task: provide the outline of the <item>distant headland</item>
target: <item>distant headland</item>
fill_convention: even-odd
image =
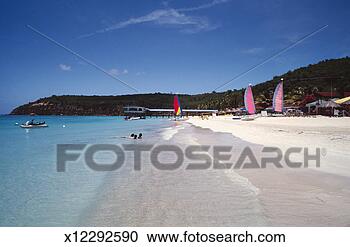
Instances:
[[[271,106],[273,92],[280,79],[284,77],[285,103],[286,106],[299,106],[306,103],[308,97],[319,97],[331,93],[333,97],[340,97],[347,96],[350,91],[350,57],[325,60],[318,63],[297,69],[275,77],[268,81],[255,85],[253,88],[254,95],[257,107],[262,109]],[[16,108],[9,114],[16,115],[27,115],[31,114],[44,115],[105,115],[109,116],[122,115],[124,106],[131,105],[144,106],[152,108],[172,108],[173,93],[150,93],[148,94],[138,94],[114,96],[88,96],[68,95],[45,97]],[[235,89],[222,92],[215,92],[192,95],[180,94],[179,97],[181,100],[183,107],[195,109],[212,109],[225,110],[239,107],[243,105],[243,89]]]

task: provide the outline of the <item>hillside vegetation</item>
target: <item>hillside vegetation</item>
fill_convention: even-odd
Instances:
[[[282,76],[284,80],[285,105],[298,106],[306,95],[315,94],[322,91],[331,91],[331,89],[339,95],[343,96],[345,92],[350,92],[350,57],[345,58],[325,60],[316,64],[290,71],[280,76],[276,76],[271,80],[258,84],[253,87],[253,91],[256,103],[263,107],[271,106],[273,93],[274,89]],[[40,99],[18,107],[13,110],[10,114],[27,114],[34,113],[40,115],[122,115],[122,106],[132,105],[143,106],[151,108],[172,108],[173,98],[173,94],[161,93],[156,93],[152,94],[139,94],[115,96],[79,96],[73,95],[53,96]],[[208,109],[217,109],[222,110],[239,107],[243,105],[243,93],[244,89],[236,89],[223,92],[215,92],[193,95],[179,95],[180,100],[183,108]]]

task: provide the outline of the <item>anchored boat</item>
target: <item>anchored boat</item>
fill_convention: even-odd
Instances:
[[[29,121],[28,121],[25,123],[20,125],[21,128],[39,128],[48,127],[48,125],[44,122],[46,121],[40,122],[36,122],[33,120]]]

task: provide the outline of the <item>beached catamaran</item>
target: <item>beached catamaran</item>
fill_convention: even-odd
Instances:
[[[283,90],[283,79],[281,79],[281,81],[277,86],[274,93],[273,100],[273,108],[274,112],[282,113],[283,111],[284,106],[283,101],[284,97]]]
[[[244,121],[249,121],[253,120],[257,118],[256,114],[255,116],[256,111],[253,94],[251,84],[249,84],[245,91],[244,98],[244,102],[246,110],[248,114],[240,119]],[[276,87],[273,98],[273,111],[277,113],[283,113],[284,106],[283,99],[284,101],[283,84],[283,79],[281,79],[281,81]]]
[[[245,108],[248,114],[240,119],[243,121],[251,121],[255,119],[256,117],[255,113],[256,111],[253,94],[252,90],[252,86],[253,85],[249,84],[245,91],[244,96],[244,100]]]

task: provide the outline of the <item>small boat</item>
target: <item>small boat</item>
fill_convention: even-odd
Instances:
[[[142,118],[140,117],[126,117],[125,120],[130,121],[135,120],[139,120]]]
[[[48,125],[46,124],[39,124],[31,125],[21,124],[20,127],[23,128],[37,128],[48,127]]]
[[[232,119],[235,120],[241,120],[243,118],[240,116],[233,116]]]
[[[188,120],[188,118],[184,116],[183,115],[182,108],[181,108],[179,99],[177,95],[176,96],[175,94],[173,103],[174,109],[174,117],[169,120],[174,121],[184,121]]]
[[[246,112],[247,110],[248,115],[243,116],[241,119],[243,121],[251,121],[257,118],[255,115],[256,109],[255,107],[253,94],[252,90],[252,86],[253,85],[249,84],[245,91],[244,97],[244,101]]]
[[[48,127],[48,125],[44,122],[46,121],[42,122],[35,122],[32,120],[33,121],[28,121],[25,123],[20,125],[21,128],[39,128]]]
[[[273,108],[274,112],[278,114],[282,114],[283,113],[284,105],[283,98],[284,100],[283,85],[283,78],[281,78],[281,81],[276,87],[273,98]]]

